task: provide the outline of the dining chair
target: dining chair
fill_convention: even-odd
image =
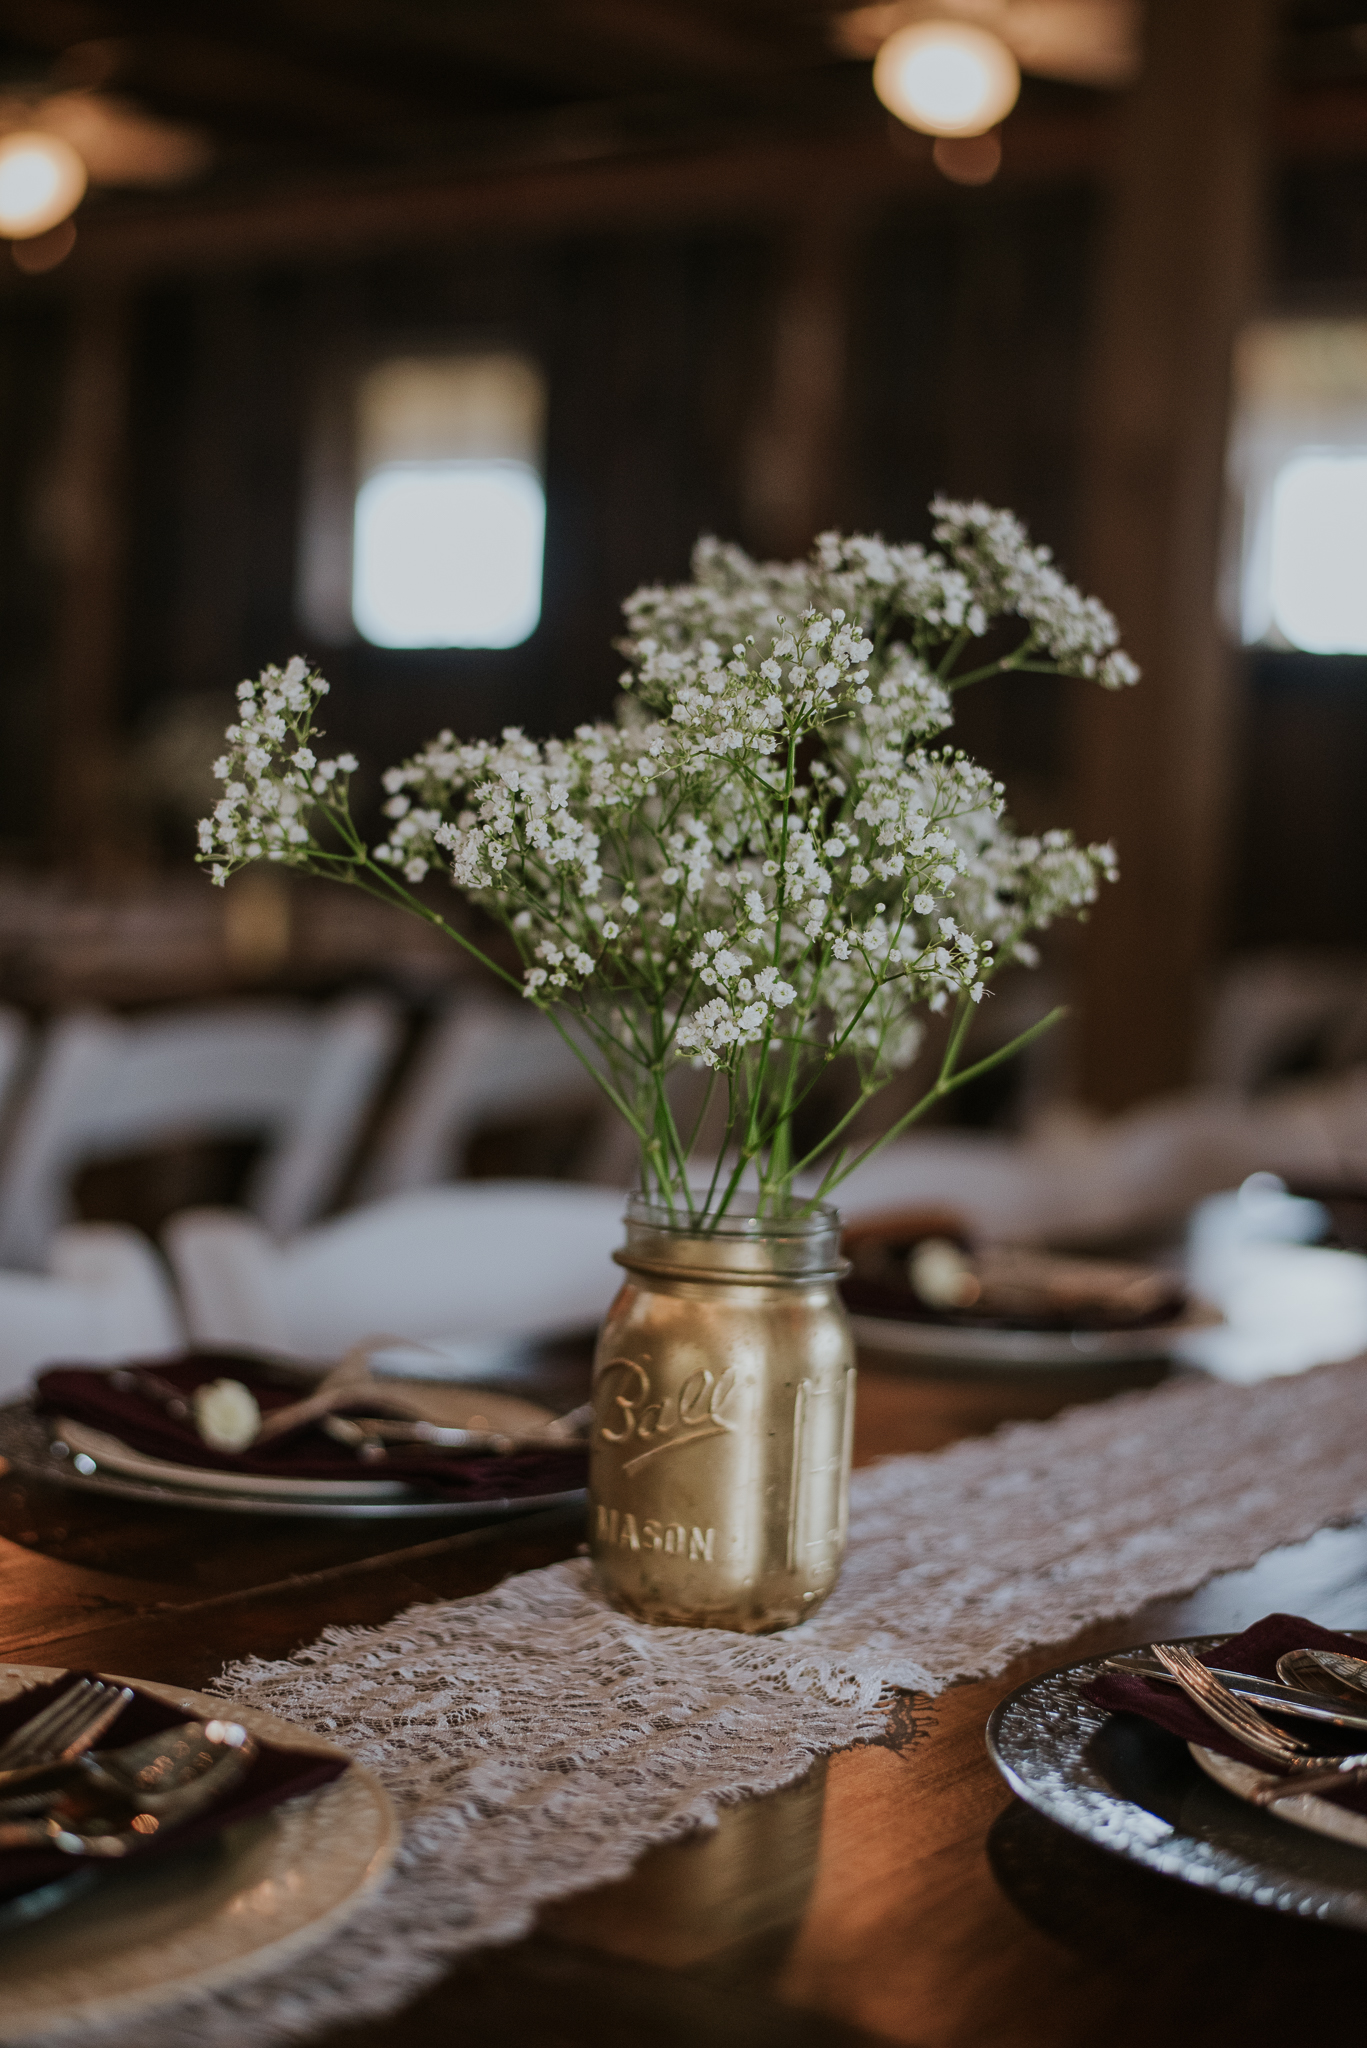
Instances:
[[[528,1004],[478,995],[460,996],[430,1027],[382,1125],[357,1185],[362,1200],[373,1200],[461,1177],[472,1138],[482,1125],[578,1111],[592,1113],[595,1130],[585,1150],[584,1163],[603,1152],[595,1141],[606,1118],[616,1120],[582,1063],[552,1023]],[[616,1177],[599,1169],[588,1174],[594,1181]]]
[[[31,1038],[29,1022],[22,1012],[8,1005],[0,1004],[0,1120],[4,1120],[10,1110]]]
[[[1259,1162],[1238,1108],[1210,1090],[1157,1099],[1110,1120],[1063,1108],[1040,1118],[1021,1136],[965,1130],[924,1132],[890,1144],[853,1172],[832,1197],[848,1222],[920,1206],[958,1211],[971,1233],[986,1240],[1085,1245],[1179,1222],[1193,1202],[1253,1170]],[[814,1193],[818,1176],[805,1177],[801,1191]]]
[[[619,1284],[610,1255],[621,1240],[622,1195],[614,1190],[562,1182],[490,1179],[412,1191],[349,1211],[278,1244],[258,1220],[238,1210],[189,1210],[171,1219],[162,1233],[194,1343],[246,1347],[330,1360],[367,1336],[382,1334],[409,1341],[483,1342],[555,1337],[594,1328]]]
[[[267,1142],[247,1192],[248,1205],[270,1231],[287,1235],[320,1214],[337,1186],[397,1045],[402,1021],[391,999],[366,994],[318,1006],[280,999],[247,1000],[121,1017],[90,1011],[67,1014],[49,1028],[0,1165],[0,1264],[39,1269],[55,1229],[70,1217],[71,1183],[80,1167],[175,1141],[260,1136]]]
[[[0,1271],[0,1398],[20,1393],[35,1370],[54,1363],[111,1363],[123,1358],[169,1356],[183,1349],[184,1333],[176,1300],[155,1249],[138,1231],[118,1223],[67,1225],[53,1234],[45,1273]]]
[[[1222,971],[1201,1032],[1195,1059],[1196,1081],[1243,1094],[1253,1094],[1294,1073],[1342,1069],[1367,1056],[1367,968],[1358,954],[1270,949],[1234,959]]]
[[[1210,1086],[1174,1092],[1107,1119],[1073,1108],[1060,1108],[1018,1137],[973,1131],[930,1131],[891,1143],[851,1174],[833,1198],[848,1221],[917,1206],[957,1209],[971,1231],[987,1239],[1082,1245],[1179,1228],[1194,1204],[1259,1172],[1274,1173],[1295,1186],[1351,1189],[1367,1185],[1367,1065],[1281,1084],[1249,1096]],[[819,1175],[805,1176],[800,1192],[815,1193]]]

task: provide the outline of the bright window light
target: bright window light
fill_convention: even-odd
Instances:
[[[1305,452],[1296,456],[1281,469],[1273,489],[1270,517],[1269,566],[1272,621],[1280,636],[1293,647],[1316,653],[1367,653],[1367,447],[1351,452]]]
[[[1244,643],[1330,654],[1367,652],[1367,320],[1291,318],[1260,319],[1241,334],[1235,356],[1235,409],[1229,456],[1231,519],[1223,580],[1225,615]]]
[[[529,639],[541,616],[546,504],[541,472],[547,392],[541,367],[520,352],[500,352],[396,356],[379,361],[321,408],[301,534],[299,602],[303,622],[323,644],[343,642],[356,635],[387,648],[511,648]]]
[[[528,639],[540,618],[546,501],[540,478],[529,464],[511,461],[396,463],[377,470],[363,485],[356,500],[352,605],[356,626],[368,641],[385,647],[512,647]]]

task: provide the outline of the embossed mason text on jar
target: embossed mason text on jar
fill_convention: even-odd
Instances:
[[[635,1196],[628,1207],[626,1248],[615,1255],[628,1274],[602,1328],[595,1360],[590,1485],[590,1547],[600,1579],[616,1604],[646,1620],[757,1632],[787,1627],[815,1610],[835,1582],[845,1544],[854,1388],[853,1344],[837,1289],[839,1222],[832,1210],[690,1221]]]

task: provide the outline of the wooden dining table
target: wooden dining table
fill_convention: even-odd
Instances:
[[[895,1703],[882,1739],[831,1755],[789,1789],[727,1808],[716,1828],[648,1853],[627,1878],[547,1907],[526,1939],[464,1959],[400,2013],[316,2036],[327,2044],[535,2043],[544,2048],[664,2048],[698,2041],[726,2048],[846,2048],[883,2041],[915,2048],[1296,2047],[1324,2030],[1362,2029],[1367,1952],[1363,1936],[1198,1892],[1075,1839],[1016,1801],[988,1758],[983,1735],[991,1708],[1025,1678],[1088,1654],[1162,1636],[1234,1630],[1275,1609],[1341,1628],[1367,1626],[1367,1526],[1351,1526],[1269,1554],[1252,1566],[1025,1656],[994,1678]],[[301,1522],[136,1505],[10,1471],[0,1478],[0,1660],[97,1669],[199,1688],[237,1657],[287,1657],[332,1625],[379,1624],[412,1604],[474,1594],[513,1574],[574,1555],[584,1537],[582,1510],[562,1509],[449,1533],[434,1524]],[[861,1362],[855,1461],[922,1450],[1154,1379],[1160,1369],[935,1379],[868,1357]],[[588,1355],[568,1346],[533,1363],[514,1388],[569,1405],[585,1391]]]

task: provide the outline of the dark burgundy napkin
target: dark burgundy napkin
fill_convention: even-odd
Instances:
[[[1186,1291],[1175,1283],[1159,1304],[1143,1315],[1121,1317],[1098,1310],[1065,1312],[1053,1311],[1001,1313],[987,1308],[936,1308],[925,1303],[904,1278],[896,1277],[890,1260],[886,1271],[879,1273],[853,1271],[840,1281],[839,1290],[846,1307],[854,1314],[958,1329],[1057,1332],[1091,1331],[1129,1333],[1165,1327],[1184,1312],[1188,1299]]]
[[[151,1455],[204,1469],[313,1480],[398,1479],[420,1486],[443,1498],[478,1502],[562,1492],[586,1485],[587,1449],[582,1446],[474,1456],[422,1446],[396,1446],[382,1465],[364,1466],[347,1446],[336,1443],[316,1423],[238,1455],[209,1449],[189,1420],[177,1421],[155,1400],[114,1385],[110,1369],[57,1365],[37,1377],[36,1398],[40,1407],[109,1432],[131,1447]],[[235,1378],[251,1389],[264,1414],[301,1398],[299,1387],[284,1387],[249,1356],[224,1352],[194,1352],[172,1361],[154,1361],[148,1368],[188,1396],[196,1387],[220,1378]],[[354,1412],[366,1413],[364,1396]]]
[[[134,1857],[140,1862],[164,1856],[186,1846],[209,1839],[228,1826],[263,1814],[281,1803],[329,1783],[348,1767],[345,1758],[318,1756],[262,1744],[247,1773],[219,1804],[164,1837],[150,1836],[123,1858],[102,1862],[69,1856],[55,1849],[0,1850],[0,1905],[78,1869],[97,1869],[102,1877],[115,1874]],[[151,1696],[136,1693],[99,1746],[117,1749],[194,1717]],[[97,1675],[77,1671],[0,1704],[0,1741],[28,1720],[76,1678]],[[231,1702],[223,1702],[223,1718],[232,1718]]]
[[[1087,1698],[1110,1711],[1135,1713],[1184,1739],[1267,1772],[1277,1770],[1215,1725],[1178,1688],[1147,1679],[1108,1673],[1080,1689]],[[1212,1650],[1198,1654],[1204,1664],[1275,1681],[1277,1657],[1297,1648],[1338,1651],[1361,1658],[1365,1647],[1360,1637],[1332,1633],[1303,1618],[1274,1613]],[[1318,1752],[1330,1755],[1351,1749],[1367,1751],[1367,1736],[1287,1717],[1276,1723]],[[1367,1787],[1332,1795],[1337,1804],[1367,1816]]]

